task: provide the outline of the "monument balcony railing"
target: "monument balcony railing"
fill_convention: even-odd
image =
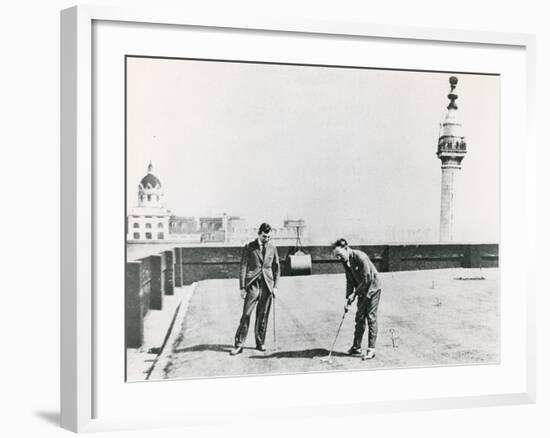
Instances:
[[[438,147],[438,151],[439,153],[443,152],[460,153],[466,153],[467,151],[467,147],[465,142],[460,142],[462,143],[447,143],[439,144]]]

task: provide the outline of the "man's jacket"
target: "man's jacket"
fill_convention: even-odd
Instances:
[[[244,246],[240,264],[240,273],[239,280],[241,289],[246,288],[258,278],[263,277],[270,291],[277,287],[280,275],[280,265],[276,247],[270,242],[266,243],[265,253],[265,257],[262,256],[262,252],[258,240],[254,240]]]
[[[346,299],[354,292],[358,295],[366,294],[368,298],[375,292],[381,288],[381,282],[378,275],[378,271],[367,255],[363,252],[358,250],[351,250],[349,261],[349,266],[345,263],[343,263],[345,270],[347,283],[346,286]]]

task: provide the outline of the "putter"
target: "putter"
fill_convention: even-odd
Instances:
[[[278,349],[277,348],[276,339],[276,317],[275,306],[276,298],[277,297],[273,296],[273,334],[274,346],[274,350]]]
[[[346,315],[348,311],[348,309],[347,308],[344,312],[337,331],[328,356],[324,358],[320,359],[321,363],[325,363],[332,364],[333,362],[332,358],[331,357],[340,331],[344,321]]]

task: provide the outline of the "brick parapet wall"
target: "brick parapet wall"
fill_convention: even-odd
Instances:
[[[361,245],[353,247],[367,253],[380,272],[427,269],[440,269],[462,267],[498,267],[498,244],[420,244],[418,245]],[[237,247],[210,247],[180,248],[182,255],[182,284],[190,284],[196,281],[212,278],[238,278],[240,257],[243,246]],[[328,246],[309,246],[304,248],[305,252],[312,257],[312,275],[338,273],[342,273],[341,264],[332,256],[332,248]],[[286,266],[287,257],[294,250],[293,246],[279,246],[278,251],[281,262],[281,271],[283,276],[290,275]]]

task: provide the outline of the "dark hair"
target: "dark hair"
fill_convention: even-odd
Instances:
[[[339,239],[335,241],[332,245],[333,249],[340,248],[344,248],[348,247],[348,242],[343,238],[339,238]]]
[[[270,224],[264,222],[264,223],[261,224],[258,231],[258,234],[264,233],[267,234],[271,232],[272,228]]]

